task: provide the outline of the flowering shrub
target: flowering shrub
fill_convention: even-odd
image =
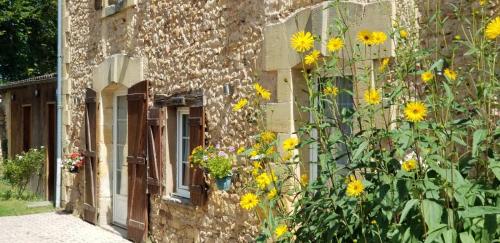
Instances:
[[[21,199],[31,179],[36,175],[41,176],[42,168],[46,159],[46,150],[42,147],[39,149],[31,149],[27,152],[23,152],[15,156],[13,159],[5,160],[3,164],[3,178],[17,191],[16,196]]]
[[[498,62],[500,27],[500,17],[489,18],[484,9],[489,1],[480,1],[469,20],[459,9],[455,13],[464,26],[464,38],[459,36],[448,42],[445,35],[443,13],[438,9],[424,30],[437,36],[435,46],[422,45],[413,26],[405,26],[396,19],[391,34],[377,30],[361,30],[350,44],[345,36],[347,25],[341,18],[332,21],[332,38],[323,39],[303,30],[291,36],[290,46],[299,53],[302,59],[309,100],[309,105],[299,104],[300,110],[309,113],[312,119],[298,129],[297,134],[284,141],[278,141],[275,134],[264,130],[255,136],[253,145],[237,151],[247,157],[245,171],[250,179],[242,190],[241,207],[252,212],[262,220],[262,229],[257,241],[344,242],[497,242],[500,237],[500,151],[498,147],[500,135],[498,102],[499,86]],[[363,53],[380,57],[380,46],[388,41],[396,43],[395,56],[374,61],[377,65],[364,65]],[[318,177],[309,183],[306,175],[296,172],[313,164],[318,168]],[[314,47],[316,42],[328,43],[329,56],[322,56]],[[317,158],[310,161],[298,153],[311,148],[316,150]],[[256,84],[257,99],[269,100],[269,96],[262,96],[262,86]],[[352,106],[339,103],[340,95],[352,101]],[[246,101],[235,105],[237,112],[250,103]],[[352,80],[352,87],[341,85],[340,80]],[[341,51],[348,54],[349,60],[342,59]],[[450,53],[443,53],[441,44],[446,46]],[[352,75],[345,75],[345,70],[352,70]],[[366,87],[364,93],[360,87]]]
[[[73,171],[80,168],[84,163],[84,157],[79,153],[72,153],[64,156],[64,164],[63,166],[67,169],[71,171]]]

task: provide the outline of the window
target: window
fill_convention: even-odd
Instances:
[[[352,95],[353,89],[352,77],[349,76],[345,77],[336,77],[334,85],[339,88],[340,92],[336,98],[336,101],[339,107],[340,112],[345,109],[353,109],[354,107],[353,99]],[[318,164],[318,148],[317,144],[310,144],[310,169],[309,167],[310,175],[310,181],[315,181],[320,171],[320,167]],[[334,156],[340,156],[337,160],[337,164],[345,165],[348,161],[348,158],[346,154],[346,149],[345,145],[337,145],[339,146],[335,149]],[[319,103],[318,101],[318,105],[324,108],[326,117],[332,122],[336,122],[332,119],[334,118],[333,111],[330,106],[323,102]],[[340,124],[340,127],[343,133],[347,135],[351,134],[351,128],[349,124]],[[319,91],[323,89],[324,82],[320,82],[317,88]],[[312,138],[317,138],[317,132],[313,129],[312,134]],[[313,121],[313,117],[311,115],[310,120]]]
[[[177,137],[176,142],[177,146],[176,157],[176,168],[177,172],[176,189],[176,193],[180,196],[188,198],[190,197],[189,188],[189,166],[188,159],[190,151],[189,126],[189,109],[184,107],[177,109]]]

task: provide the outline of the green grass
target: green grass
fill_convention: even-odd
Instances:
[[[11,187],[2,180],[0,178],[0,216],[11,216],[31,214],[38,213],[49,212],[54,211],[54,207],[50,206],[43,207],[29,208],[26,206],[31,202],[36,201],[40,201],[39,199],[27,196],[24,198],[34,198],[30,200],[18,199],[11,197],[6,197],[11,189]]]

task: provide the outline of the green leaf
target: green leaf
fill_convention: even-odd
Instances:
[[[354,152],[352,160],[355,161],[357,160],[362,153],[363,152],[365,151],[369,144],[369,141],[367,140],[363,142],[359,145],[359,146]]]
[[[461,213],[461,216],[465,218],[472,218],[484,215],[491,214],[500,214],[500,207],[488,206],[476,206],[474,207],[470,207]]]
[[[440,224],[443,211],[443,207],[439,204],[437,202],[426,199],[422,201],[422,208],[424,219],[430,230],[433,230]]]
[[[469,232],[461,232],[459,236],[462,243],[475,243],[475,241],[473,237],[471,236]]]
[[[443,233],[444,242],[447,243],[454,243],[456,242],[457,234],[456,230],[454,229],[449,229]]]
[[[404,220],[406,217],[408,213],[414,206],[419,201],[416,199],[411,199],[406,203],[401,215],[399,222],[401,224]]]
[[[452,140],[457,143],[464,146],[468,146],[467,145],[464,140],[459,137],[455,136],[452,136]]]
[[[486,138],[488,131],[485,129],[478,129],[480,130],[476,130],[473,135],[472,153],[474,157],[476,157],[478,153],[478,145]]]
[[[446,82],[443,82],[443,85],[446,92],[447,97],[447,101],[448,105],[449,103],[450,105],[454,98],[453,92],[452,92],[450,87],[449,86]]]
[[[495,175],[498,180],[500,180],[500,161],[498,161],[494,159],[489,159],[489,167]]]
[[[442,70],[444,61],[443,59],[440,59],[434,63],[431,67],[430,70]]]
[[[424,243],[431,243],[435,242],[435,239],[442,235],[447,228],[447,225],[445,224],[437,224],[434,229],[430,230],[427,235],[426,239]]]

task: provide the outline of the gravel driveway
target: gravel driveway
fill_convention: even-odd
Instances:
[[[51,213],[36,214],[21,216],[16,216],[0,217],[0,243],[57,243],[61,242],[90,243],[122,243],[130,242],[118,235],[90,224],[78,218],[71,215],[51,212]]]

